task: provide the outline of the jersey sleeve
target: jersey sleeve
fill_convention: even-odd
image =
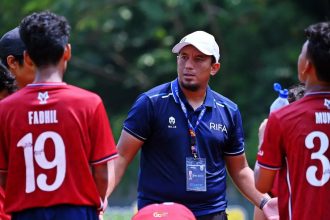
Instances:
[[[244,153],[244,133],[243,129],[241,116],[239,111],[238,108],[236,110],[231,112],[232,116],[231,125],[229,131],[229,144],[228,144],[224,147],[224,151],[225,155],[232,156],[239,155],[243,153]]]
[[[270,169],[277,170],[281,168],[282,166],[282,135],[281,124],[280,119],[275,116],[277,115],[272,113],[269,118],[266,126],[265,131],[263,142],[257,156],[257,160],[259,165],[265,168]]]
[[[147,95],[143,94],[138,97],[138,98],[130,110],[127,118],[124,122],[123,129],[138,139],[142,141],[145,141],[150,134],[151,133],[153,109],[151,101]]]
[[[90,161],[91,165],[100,164],[117,157],[116,147],[112,132],[109,121],[102,101],[97,107],[94,114],[89,128],[91,144],[92,148],[90,157]]]

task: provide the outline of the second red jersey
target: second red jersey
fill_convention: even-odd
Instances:
[[[298,220],[311,219],[328,219],[330,215],[330,161],[329,163],[330,155],[329,143],[330,137],[330,92],[323,92],[321,93],[310,93],[300,100],[295,102],[284,108],[271,114],[266,128],[263,143],[258,154],[258,161],[259,165],[265,168],[279,170],[280,181],[278,186],[280,219],[294,219]]]

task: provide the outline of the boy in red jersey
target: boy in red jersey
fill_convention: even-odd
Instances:
[[[0,102],[0,184],[6,191],[5,210],[12,215],[13,220],[41,219],[64,220],[74,219],[85,220],[98,220],[98,211],[103,211],[108,188],[110,182],[108,173],[113,164],[113,160],[117,155],[111,130],[103,103],[99,96],[88,91],[67,84],[62,81],[64,73],[71,56],[71,47],[68,42],[70,28],[65,18],[47,11],[46,12],[34,13],[24,18],[20,25],[20,35],[27,49],[23,56],[27,64],[36,66],[36,74],[35,81],[7,98]]]
[[[329,144],[330,134],[330,22],[324,22],[309,26],[305,31],[307,39],[302,48],[298,61],[298,77],[301,82],[305,83],[306,90],[303,98],[277,111],[271,113],[266,127],[264,139],[258,154],[257,158],[260,169],[255,171],[256,185],[257,189],[263,192],[268,192],[272,187],[277,169],[279,171],[279,179],[286,179],[285,184],[282,182],[281,188],[278,192],[279,207],[280,219],[297,219],[301,220],[308,219],[328,219],[330,215],[330,202],[329,198],[330,194],[330,164],[329,160],[330,156]]]
[[[289,103],[291,103],[300,99],[304,96],[305,91],[305,87],[304,85],[300,83],[301,84],[296,84],[292,86],[289,89],[288,98]],[[264,133],[267,123],[268,119],[264,119],[262,123],[260,124],[259,129],[258,135],[259,143],[258,147],[259,149],[261,145],[264,137]],[[275,178],[274,183],[272,188],[268,194],[272,197],[277,197],[278,195],[278,191],[281,184],[277,183],[279,182],[278,174],[277,172]],[[267,219],[262,210],[255,206],[254,209],[254,220],[265,220]],[[256,165],[255,169],[259,169],[258,165],[257,167]],[[286,180],[281,180],[284,181]]]

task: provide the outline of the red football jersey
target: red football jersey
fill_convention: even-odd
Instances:
[[[279,177],[280,179],[278,189],[280,220],[291,219],[302,220],[319,219],[329,219],[330,213],[330,153],[329,145],[330,133],[330,92],[320,92],[318,93],[307,93],[305,97],[271,114],[266,129],[263,143],[257,157],[259,165],[268,169],[280,169]]]
[[[6,186],[5,208],[8,213],[36,207],[46,207],[59,204],[67,204],[100,206],[100,198],[91,173],[91,166],[103,163],[117,156],[114,140],[106,112],[100,97],[93,93],[64,83],[46,83],[42,84],[31,84],[8,97],[0,102],[0,171],[8,171]]]

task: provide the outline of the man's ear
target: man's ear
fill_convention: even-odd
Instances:
[[[30,67],[35,65],[34,64],[34,63],[31,58],[27,52],[28,51],[24,51],[24,53],[23,53],[25,65],[30,66]]]
[[[311,61],[310,60],[306,60],[303,71],[302,71],[304,75],[306,72],[310,72],[313,67]]]
[[[211,70],[211,76],[217,75],[216,74],[219,70],[221,65],[219,64],[221,63],[214,63],[213,65],[212,63]]]
[[[13,55],[8,55],[7,58],[7,62],[9,69],[14,69],[14,70],[18,68],[19,67],[19,63]],[[13,70],[12,72],[14,72]]]
[[[300,74],[300,78],[304,81],[308,78],[310,77],[310,73],[311,73],[315,70],[312,68],[314,68],[312,63],[310,62],[312,61],[307,60],[306,61],[302,70]]]
[[[63,58],[65,61],[69,61],[71,58],[71,45],[69,44],[68,43],[65,47],[64,51]]]

